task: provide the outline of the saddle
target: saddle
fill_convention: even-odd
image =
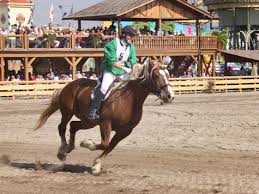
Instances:
[[[122,79],[115,79],[113,83],[110,86],[107,91],[103,100],[103,101],[107,99],[109,97],[113,90],[117,89],[120,84],[122,83]],[[97,80],[97,84],[92,92],[91,97],[92,100],[94,97],[95,92],[96,90],[100,90],[101,88],[102,81],[102,77]]]

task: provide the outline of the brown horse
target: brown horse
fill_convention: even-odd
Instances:
[[[140,73],[133,79],[129,79],[122,84],[124,85],[112,91],[112,92],[108,98],[103,103],[100,112],[101,120],[97,122],[91,122],[87,120],[91,99],[91,94],[96,84],[95,80],[81,79],[73,81],[68,84],[60,91],[54,93],[50,104],[42,114],[37,123],[35,129],[42,127],[50,116],[59,109],[61,111],[62,117],[61,122],[58,127],[60,138],[61,136],[61,145],[58,151],[57,157],[63,161],[66,159],[66,154],[71,152],[75,147],[75,136],[77,131],[81,129],[90,129],[97,125],[100,125],[101,139],[101,144],[96,144],[90,140],[86,140],[82,141],[81,146],[92,150],[103,150],[102,154],[95,160],[92,169],[92,173],[99,173],[101,170],[101,164],[104,159],[114,148],[119,142],[130,134],[135,126],[140,122],[142,115],[142,109],[144,101],[151,92],[157,95],[166,103],[170,101],[174,98],[174,93],[169,83],[167,75],[158,61],[150,61],[143,65],[138,65]],[[73,115],[77,116],[82,121],[70,121],[70,139],[68,145],[65,137],[66,127]],[[112,130],[116,132],[110,142],[110,134]]]

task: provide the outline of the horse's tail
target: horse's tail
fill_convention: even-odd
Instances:
[[[60,108],[59,98],[61,91],[61,89],[57,90],[54,91],[56,92],[54,92],[52,97],[51,102],[49,105],[44,111],[41,115],[36,124],[34,128],[34,130],[36,130],[42,127],[46,122],[48,118]]]

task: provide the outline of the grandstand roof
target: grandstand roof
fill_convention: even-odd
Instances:
[[[86,20],[108,20],[120,18],[123,20],[156,19],[154,11],[155,12],[159,12],[159,9],[155,9],[156,6],[162,7],[164,9],[170,9],[169,11],[178,13],[177,17],[173,18],[173,13],[171,18],[161,18],[164,19],[172,19],[176,20],[181,19],[211,19],[214,17],[208,13],[188,3],[184,0],[168,0],[164,1],[160,0],[105,0],[101,2],[80,11],[70,15],[63,19]],[[137,18],[136,16],[139,12],[144,13],[149,12],[150,15],[150,10],[152,10],[152,14],[147,17],[143,14]],[[154,17],[151,17],[154,12]],[[133,16],[135,17],[128,17]]]
[[[259,62],[259,50],[224,50],[220,51],[224,56],[226,60],[226,61],[231,62],[252,62],[254,61]]]

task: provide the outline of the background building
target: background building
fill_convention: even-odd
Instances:
[[[219,24],[221,28],[229,29],[229,49],[259,49],[258,41],[259,43],[259,0],[204,0],[205,5],[207,5],[210,12],[216,12],[219,17]]]
[[[9,28],[10,28],[10,26],[14,24],[21,25],[26,25],[31,24],[32,20],[33,8],[33,4],[31,0],[0,0],[0,27]]]

